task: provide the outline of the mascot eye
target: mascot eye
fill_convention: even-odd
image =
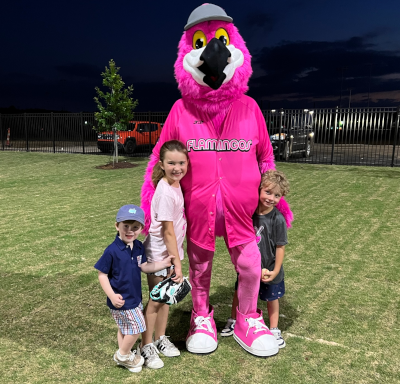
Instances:
[[[216,32],[215,37],[225,44],[226,46],[230,44],[229,36],[226,30],[222,28],[219,28]]]
[[[205,47],[207,43],[207,40],[205,34],[201,31],[199,30],[195,32],[195,33],[193,36],[193,48],[195,49],[199,49]]]

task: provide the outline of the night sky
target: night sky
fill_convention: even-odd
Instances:
[[[110,59],[114,59],[126,84],[134,86],[133,98],[140,100],[136,111],[168,111],[180,95],[174,78],[173,67],[176,58],[177,46],[191,10],[203,3],[192,1],[125,1],[83,0],[36,1],[14,0],[2,5],[0,29],[1,54],[0,69],[0,107],[39,108],[77,112],[95,110],[95,86],[101,86],[101,74]],[[225,9],[244,38],[252,55],[253,74],[250,80],[248,94],[257,100],[263,108],[331,108],[337,106],[348,107],[351,95],[351,107],[400,106],[400,0],[338,0],[334,1],[314,0],[290,0],[272,1],[252,0],[231,2],[225,1],[214,2]]]

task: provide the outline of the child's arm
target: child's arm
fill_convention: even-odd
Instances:
[[[183,277],[181,265],[181,261],[179,257],[177,242],[172,221],[162,221],[162,227],[164,242],[167,248],[168,254],[176,256],[172,263],[174,264],[174,270],[176,277],[171,280],[176,281],[174,282],[180,283],[183,281]]]
[[[122,295],[114,293],[114,292],[110,284],[108,277],[108,275],[100,271],[98,271],[98,276],[101,286],[103,290],[110,300],[115,308],[120,308],[124,305],[125,301],[122,296]]]
[[[278,274],[279,273],[283,263],[284,256],[285,250],[285,246],[283,245],[277,245],[276,248],[276,253],[274,270],[272,271],[264,272],[264,275],[261,279],[264,283],[272,281]],[[265,279],[264,280],[264,276],[269,276],[267,277],[269,278]]]
[[[170,267],[175,256],[171,255],[170,255],[161,261],[154,262],[148,263],[147,261],[141,264],[140,265],[141,271],[145,273],[153,273],[169,267]]]

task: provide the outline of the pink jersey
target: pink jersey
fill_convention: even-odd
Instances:
[[[252,222],[252,216],[258,204],[258,190],[261,178],[260,167],[263,162],[273,163],[273,153],[263,116],[256,102],[244,94],[239,100],[233,102],[221,127],[221,135],[218,135],[209,116],[187,104],[181,99],[174,104],[165,123],[160,139],[152,153],[159,158],[159,149],[164,142],[174,139],[182,141],[187,147],[190,161],[187,174],[181,181],[185,202],[186,214],[188,223],[187,234],[192,242],[205,249],[215,251],[216,192],[220,189],[223,205],[228,242],[230,248],[255,240]]]
[[[171,186],[165,181],[161,179],[158,184],[151,203],[151,223],[148,235],[143,243],[146,250],[146,255],[149,262],[159,261],[169,255],[163,238],[162,227],[162,221],[173,221],[174,230],[177,241],[177,245],[180,259],[184,258],[183,244],[186,232],[186,219],[184,209],[184,202],[181,187],[177,188]]]

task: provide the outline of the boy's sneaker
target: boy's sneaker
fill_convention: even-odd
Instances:
[[[163,367],[164,365],[163,361],[158,356],[159,352],[157,348],[155,347],[153,343],[150,343],[140,348],[139,344],[137,348],[138,354],[140,354],[144,359],[144,366],[153,369],[158,369]]]
[[[236,321],[235,319],[229,318],[225,326],[222,330],[221,332],[221,336],[225,337],[233,335],[235,325]]]
[[[278,328],[271,328],[270,330],[271,332],[275,337],[278,343],[278,345],[280,349],[285,347],[287,345],[282,337],[281,332]]]
[[[168,338],[170,336],[161,336],[160,339],[154,342],[155,347],[165,356],[168,357],[173,357],[180,356],[180,352],[175,346]]]
[[[119,351],[117,351],[114,355],[114,360],[117,364],[125,367],[131,372],[140,372],[144,363],[144,359],[140,354],[136,354],[136,351],[130,353],[127,357],[120,355]]]

